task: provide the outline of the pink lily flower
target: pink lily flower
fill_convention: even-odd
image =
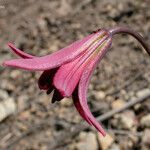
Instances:
[[[86,95],[90,79],[93,72],[97,65],[102,59],[111,45],[112,40],[112,36],[121,32],[130,34],[140,41],[143,46],[147,51],[150,55],[149,47],[143,42],[143,38],[138,34],[133,31],[126,28],[121,28],[117,27],[109,30],[102,29],[97,31],[86,37],[81,40],[79,40],[64,48],[52,54],[46,56],[38,57],[30,55],[16,48],[10,42],[8,45],[14,53],[21,57],[20,59],[16,59],[5,61],[2,65],[19,68],[26,70],[37,71],[43,71],[38,81],[39,88],[42,90],[46,90],[48,95],[54,90],[52,101],[53,102],[62,100],[65,97],[72,97],[75,106],[78,111],[82,117],[84,119],[91,125],[95,127],[104,137],[106,134],[104,130],[100,124],[94,117],[90,111],[87,102]]]

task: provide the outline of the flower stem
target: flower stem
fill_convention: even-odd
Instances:
[[[114,28],[109,29],[109,32],[111,35],[112,36],[116,34],[122,33],[126,33],[131,35],[141,43],[141,44],[150,56],[150,48],[148,44],[146,43],[144,39],[140,34],[133,30],[129,28],[125,27],[116,27]]]

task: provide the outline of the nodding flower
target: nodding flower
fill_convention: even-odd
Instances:
[[[37,71],[43,71],[38,81],[38,85],[41,90],[45,90],[49,95],[54,89],[54,93],[52,98],[52,102],[59,101],[66,97],[72,97],[75,107],[82,117],[88,123],[93,126],[104,136],[106,135],[105,131],[97,120],[95,119],[90,110],[87,103],[87,91],[91,76],[94,70],[103,57],[111,46],[112,40],[113,35],[121,33],[126,33],[131,35],[137,39],[142,45],[150,56],[150,49],[146,43],[141,35],[130,29],[125,27],[116,27],[108,30],[104,29],[99,29],[86,37],[82,39],[77,41],[66,47],[61,49],[60,50],[49,55],[44,56],[40,57],[33,56],[22,51],[16,48],[13,44],[9,43],[8,45],[14,53],[21,57],[20,59],[16,59],[5,61],[2,65],[6,66],[24,69],[24,70]]]

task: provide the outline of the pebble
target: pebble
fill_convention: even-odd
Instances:
[[[104,100],[106,95],[105,96],[105,92],[101,91],[93,91],[92,93],[97,101],[102,100]]]
[[[120,146],[116,144],[112,144],[112,146],[107,150],[120,150]]]
[[[54,41],[49,43],[48,45],[49,49],[48,47],[49,51],[50,52],[54,52],[58,50],[59,48],[60,41],[58,40],[54,40]],[[52,45],[52,43],[53,43],[53,44]]]
[[[0,100],[4,100],[8,98],[9,96],[7,92],[3,90],[0,90]]]
[[[146,115],[142,117],[140,122],[142,126],[150,128],[150,114],[149,114],[147,115]]]
[[[1,80],[1,84],[0,87],[3,89],[11,90],[12,91],[16,90],[16,89],[15,85],[10,82],[8,81],[10,80]]]
[[[148,88],[146,88],[142,90],[138,92],[137,91],[137,96],[140,97],[144,96],[149,93],[150,93],[150,89]]]
[[[16,79],[20,77],[21,77],[21,71],[19,70],[14,70],[10,72],[10,76],[12,79]]]
[[[150,129],[146,129],[144,132],[143,136],[142,137],[142,144],[143,142],[142,146],[142,150],[149,150],[150,146]]]
[[[31,115],[30,111],[26,110],[28,111],[24,111],[19,114],[18,117],[20,120],[27,120],[27,119],[32,116]]]
[[[27,102],[29,98],[27,95],[20,95],[18,98],[17,104],[18,106],[18,111],[22,111],[27,108]]]
[[[96,136],[94,133],[90,132],[86,133],[88,132],[81,132],[79,136],[79,142],[76,144],[75,149],[78,150],[97,150],[98,148],[98,146]]]
[[[60,103],[60,105],[66,107],[70,107],[71,106],[73,102],[71,98],[64,98]]]
[[[114,100],[115,99],[111,96],[107,96],[106,99],[106,100],[108,103],[112,103]]]
[[[98,138],[99,146],[100,146],[102,150],[108,150],[109,147],[113,144],[114,140],[113,136],[107,133],[108,134],[104,137],[102,137],[98,132]]]
[[[10,98],[8,98],[6,99],[0,103],[0,123],[2,121],[10,115],[15,113],[17,111],[17,107],[15,102],[14,99]]]
[[[66,0],[62,0],[61,3],[60,7],[57,9],[57,14],[58,12],[59,16],[64,17],[70,13],[71,13],[72,10],[71,7],[70,3]]]
[[[118,99],[118,100],[113,101],[111,106],[113,109],[117,109],[122,107],[126,104],[125,103],[122,99]]]
[[[122,113],[117,116],[118,118],[117,119],[117,123],[116,123],[118,128],[123,129],[131,129],[134,125],[135,127],[136,121],[135,115],[133,111],[126,111]]]

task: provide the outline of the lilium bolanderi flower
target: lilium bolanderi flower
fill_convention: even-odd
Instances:
[[[119,33],[127,33],[135,37],[143,46],[150,55],[150,49],[145,43],[143,39],[140,35],[133,31],[127,28],[121,27],[117,27],[109,30],[101,29],[103,30],[98,30],[90,35],[82,39],[77,41],[66,47],[56,52],[46,56],[38,57],[30,55],[16,48],[10,42],[8,45],[14,53],[21,57],[20,59],[16,59],[5,61],[2,65],[11,67],[20,68],[25,70],[38,71],[43,71],[38,81],[39,88],[42,90],[46,90],[48,94],[54,90],[52,101],[53,102],[62,100],[65,97],[72,97],[74,104],[76,108],[80,114],[89,124],[93,126],[105,137],[105,132],[99,123],[94,117],[90,111],[87,102],[86,95],[90,79],[93,72],[97,65],[102,59],[111,45],[112,40],[112,36]]]

